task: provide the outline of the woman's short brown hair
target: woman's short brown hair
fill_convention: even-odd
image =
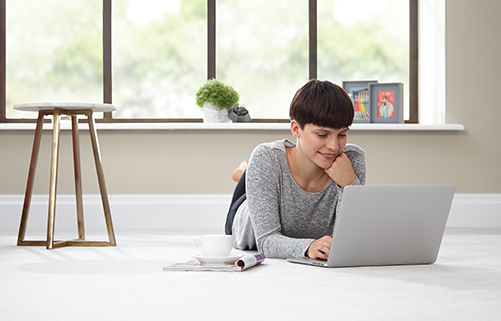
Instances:
[[[313,124],[317,126],[326,127],[337,129],[348,127],[352,124],[354,116],[354,110],[352,101],[348,94],[340,87],[328,81],[320,81],[316,79],[312,79],[300,88],[296,93],[290,105],[290,116],[291,120],[296,120],[301,128],[303,129],[306,124]]]

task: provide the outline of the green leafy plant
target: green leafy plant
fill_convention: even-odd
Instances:
[[[239,100],[239,95],[232,87],[221,82],[215,79],[209,79],[199,90],[196,95],[196,102],[198,106],[202,109],[205,102],[212,103],[218,110],[231,109]]]

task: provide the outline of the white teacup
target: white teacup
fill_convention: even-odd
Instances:
[[[197,251],[204,256],[211,257],[225,257],[230,255],[232,248],[232,235],[202,235],[201,237],[199,236],[194,239],[193,244]]]

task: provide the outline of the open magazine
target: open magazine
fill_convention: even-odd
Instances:
[[[163,267],[163,271],[210,271],[233,272],[238,272],[243,271],[260,264],[265,260],[264,254],[259,253],[257,254],[248,254],[243,256],[231,264],[214,265],[204,264],[199,261],[194,259],[186,262],[169,265]]]

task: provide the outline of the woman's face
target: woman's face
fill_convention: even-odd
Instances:
[[[302,130],[297,124],[296,134],[293,127],[293,133],[296,138],[299,138],[298,145],[302,150],[304,154],[308,159],[321,168],[326,169],[330,167],[336,158],[343,150],[347,142],[347,133],[350,129],[348,127],[339,129],[335,129],[327,127],[322,127],[311,124],[306,124]]]

